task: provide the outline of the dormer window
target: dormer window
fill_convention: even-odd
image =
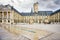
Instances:
[[[0,13],[2,13],[1,11]]]

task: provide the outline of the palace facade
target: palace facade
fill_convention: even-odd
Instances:
[[[15,22],[16,23],[21,21],[19,20],[23,20],[23,18],[18,11],[13,8],[12,6],[8,5],[0,5],[0,23],[13,24]]]
[[[15,23],[31,23],[29,24],[34,23],[43,23],[47,22],[47,23],[51,22],[55,23],[56,22],[60,22],[60,10],[54,11],[56,12],[48,11],[38,11],[38,3],[34,3],[33,8],[34,10],[31,9],[31,12],[24,13],[24,12],[21,13],[14,8],[15,7],[8,5],[10,4],[6,5],[0,5],[0,23],[12,24]]]
[[[57,22],[55,23],[60,23],[60,9],[54,12],[50,15],[50,21],[53,23]]]

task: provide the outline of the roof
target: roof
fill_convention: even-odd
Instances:
[[[17,10],[12,6],[8,4],[9,5],[5,5],[6,8],[10,8],[10,9],[15,11],[16,12],[21,15],[19,11]]]
[[[44,16],[50,15],[50,14],[54,12],[51,11],[38,11],[38,13],[36,13],[36,15],[39,16],[43,15]],[[24,16],[35,16],[35,14],[35,13],[30,13],[32,12],[28,13],[21,13],[23,17]]]
[[[53,15],[59,12],[60,12],[60,9],[58,9],[58,10],[52,13],[51,15]]]
[[[12,6],[12,10],[13,10],[19,14],[22,15],[22,14],[13,7]]]
[[[49,15],[53,13],[52,11],[38,11],[38,15],[48,16]]]
[[[6,5],[0,5],[0,10],[6,10],[11,9],[11,7]]]

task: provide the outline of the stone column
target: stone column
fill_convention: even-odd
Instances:
[[[11,12],[10,14],[10,25],[11,23]]]
[[[39,15],[38,17],[38,24],[39,22]]]
[[[12,23],[14,23],[14,10],[11,15],[12,15]]]
[[[25,17],[23,17],[24,19],[24,24],[25,22]]]
[[[14,11],[11,11],[10,16],[10,23],[14,23],[14,20],[13,15]]]
[[[58,24],[59,22],[59,12],[57,16],[58,16]]]
[[[38,22],[39,24],[39,19],[37,20]]]
[[[7,11],[7,17],[6,22],[8,25],[8,13]]]
[[[54,23],[57,23],[55,22],[56,18],[55,19],[56,13],[54,16]]]

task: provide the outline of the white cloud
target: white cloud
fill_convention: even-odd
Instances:
[[[60,1],[59,0],[38,0],[39,3],[39,7],[40,7],[39,10],[40,10],[40,8],[47,10],[49,9],[49,10],[55,10],[60,8],[60,5],[59,4],[55,4],[59,2],[60,3]],[[58,1],[58,2],[57,1]],[[55,3],[56,2],[56,3]]]
[[[19,3],[19,7],[18,11],[20,8],[20,11],[23,11],[26,12],[24,11],[29,12],[32,7],[34,2],[36,1],[32,0],[18,0],[20,1]]]
[[[0,4],[4,4],[4,5],[8,4],[12,5],[18,10],[22,12],[22,11],[26,12],[25,11],[27,12],[30,11],[30,10],[33,6],[34,2],[38,2],[37,1],[39,2],[39,10],[52,10],[59,9],[60,7],[60,1],[59,0],[0,0]]]
[[[1,5],[2,4],[6,4],[9,3],[10,0],[0,0]]]

